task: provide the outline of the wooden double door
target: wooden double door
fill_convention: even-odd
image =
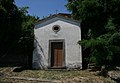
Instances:
[[[56,68],[62,68],[63,67],[64,53],[63,46],[63,42],[51,42],[51,67]]]

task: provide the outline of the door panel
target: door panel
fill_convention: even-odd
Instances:
[[[58,59],[58,66],[62,66],[62,61],[63,63],[62,59],[63,60],[62,56],[63,58],[63,54],[61,53],[63,53],[61,49],[58,49],[58,57],[57,55]]]
[[[57,49],[53,49],[53,59],[54,57],[53,62],[53,66],[57,66]]]

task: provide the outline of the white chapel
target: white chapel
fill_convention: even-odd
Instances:
[[[43,19],[39,20],[35,25],[34,30],[35,39],[34,40],[34,44],[33,59],[32,64],[33,68],[38,69],[47,69],[70,68],[77,68],[81,69],[82,67],[82,54],[81,47],[78,43],[81,39],[81,32],[80,21],[75,20],[69,17],[69,14],[64,14],[60,13],[58,14],[52,15]]]

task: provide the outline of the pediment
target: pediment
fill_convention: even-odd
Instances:
[[[50,24],[58,21],[62,21],[68,23],[75,25],[80,26],[80,21],[75,20],[70,18],[68,18],[61,16],[57,15],[53,15],[53,16],[48,17],[39,21],[35,24],[35,29],[40,28],[42,27]]]

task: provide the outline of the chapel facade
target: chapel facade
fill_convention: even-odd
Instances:
[[[82,52],[81,47],[78,43],[81,39],[81,32],[80,21],[75,20],[71,18],[69,14],[57,14],[50,16],[44,19],[40,20],[35,24],[34,33],[35,36],[34,43],[33,59],[32,64],[33,68],[38,69],[44,69],[53,68],[51,69],[58,68],[77,68],[81,69],[82,67]]]

